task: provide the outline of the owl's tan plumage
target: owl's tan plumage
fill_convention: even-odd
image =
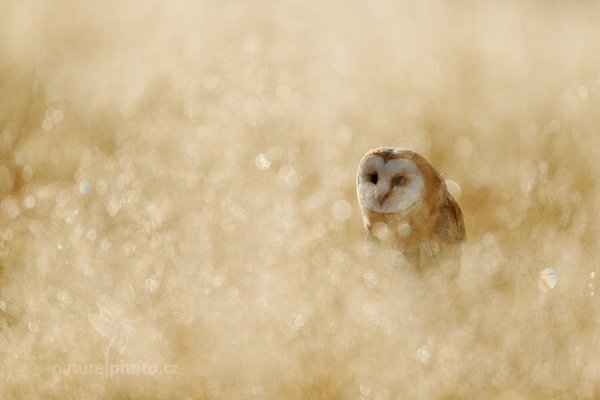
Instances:
[[[419,268],[438,263],[440,260],[457,256],[459,245],[466,240],[466,235],[462,213],[458,204],[449,192],[441,175],[425,158],[410,150],[383,147],[370,150],[360,162],[357,179],[357,194],[368,239],[377,242],[385,242],[402,251],[408,262]]]

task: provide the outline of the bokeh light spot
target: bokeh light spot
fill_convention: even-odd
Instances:
[[[386,240],[391,236],[391,232],[386,223],[382,222],[376,222],[372,227],[372,232],[374,236],[380,240],[384,241]]]
[[[406,222],[402,222],[397,225],[397,231],[400,237],[403,238],[408,238],[412,233],[412,228],[410,224]]]
[[[297,187],[300,183],[301,177],[297,170],[293,166],[287,165],[283,165],[285,166],[280,167],[278,174],[279,178],[279,181],[284,187],[291,188]]]
[[[538,127],[537,124],[533,123],[530,123],[527,130],[530,135],[533,136],[537,135],[538,131]]]
[[[417,351],[416,357],[418,361],[424,364],[428,363],[430,359],[431,355],[429,350],[425,347],[420,347]]]
[[[79,192],[82,195],[87,195],[90,191],[91,187],[91,183],[89,180],[85,179],[81,181],[78,186]]]
[[[370,396],[371,392],[370,386],[366,384],[361,384],[360,387],[360,391],[361,395],[366,397]]]
[[[31,209],[34,207],[35,207],[36,202],[34,197],[30,195],[27,195],[23,200],[23,207],[26,209]]]
[[[53,130],[54,126],[54,121],[53,123],[52,119],[47,117],[43,121],[42,127],[45,132],[49,132]]]
[[[86,236],[88,240],[92,241],[96,240],[97,236],[97,234],[95,230],[93,229],[91,229],[87,232]]]
[[[32,333],[37,333],[39,326],[36,322],[30,321],[28,324],[28,330]]]
[[[363,274],[363,280],[366,286],[371,289],[375,287],[377,285],[378,281],[377,275],[372,271],[368,271]]]
[[[350,217],[352,208],[349,202],[344,200],[336,201],[332,207],[332,214],[334,218],[341,221],[345,221]]]
[[[63,110],[57,109],[52,113],[51,118],[54,124],[58,124],[62,122],[64,118]]]
[[[9,241],[13,239],[14,235],[14,233],[12,229],[8,227],[0,231],[0,240],[3,241]]]
[[[548,292],[556,287],[558,279],[557,271],[552,267],[548,267],[541,271],[538,278],[538,285],[539,289],[543,292]]]
[[[66,291],[62,291],[57,294],[57,299],[59,303],[59,305],[63,308],[68,308],[72,302],[72,298],[70,294]]]
[[[13,197],[11,197],[4,199],[0,204],[4,210],[7,216],[11,219],[16,219],[21,213],[21,208],[17,199]]]
[[[258,169],[263,170],[269,169],[271,165],[271,162],[268,156],[264,153],[261,153],[256,156],[255,160],[255,164]]]
[[[155,293],[158,288],[158,283],[155,279],[149,278],[145,280],[145,290],[150,293]]]
[[[305,322],[304,317],[300,314],[294,314],[290,319],[289,323],[290,327],[294,330],[298,330],[302,328],[304,326]]]

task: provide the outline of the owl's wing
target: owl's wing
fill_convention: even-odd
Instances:
[[[466,234],[462,212],[458,204],[448,192],[440,208],[439,216],[436,223],[434,231],[434,235],[438,237],[441,242],[447,244],[457,244],[466,240]]]
[[[424,260],[431,260],[435,264],[443,260],[452,260],[456,261],[460,260],[461,248],[460,244],[466,240],[466,233],[461,209],[452,196],[447,192],[440,207],[437,220],[430,238],[421,244],[420,249],[420,259],[422,264]]]

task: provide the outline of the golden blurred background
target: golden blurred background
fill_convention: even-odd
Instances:
[[[600,306],[595,292],[597,269],[600,133],[600,4],[592,1],[354,1],[150,1],[0,0],[0,381],[1,398],[146,399],[314,399],[600,398]],[[457,279],[400,269],[389,254],[367,252],[355,191],[357,162],[368,149],[384,145],[415,149],[451,180],[464,214],[469,241]]]

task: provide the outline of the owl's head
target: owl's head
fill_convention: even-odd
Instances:
[[[374,213],[396,213],[400,214],[408,212],[414,205],[424,198],[432,177],[430,175],[435,171],[424,158],[409,150],[384,147],[371,150],[361,160],[358,171],[357,184],[358,199],[362,208]],[[427,176],[424,176],[423,168],[427,170]]]

